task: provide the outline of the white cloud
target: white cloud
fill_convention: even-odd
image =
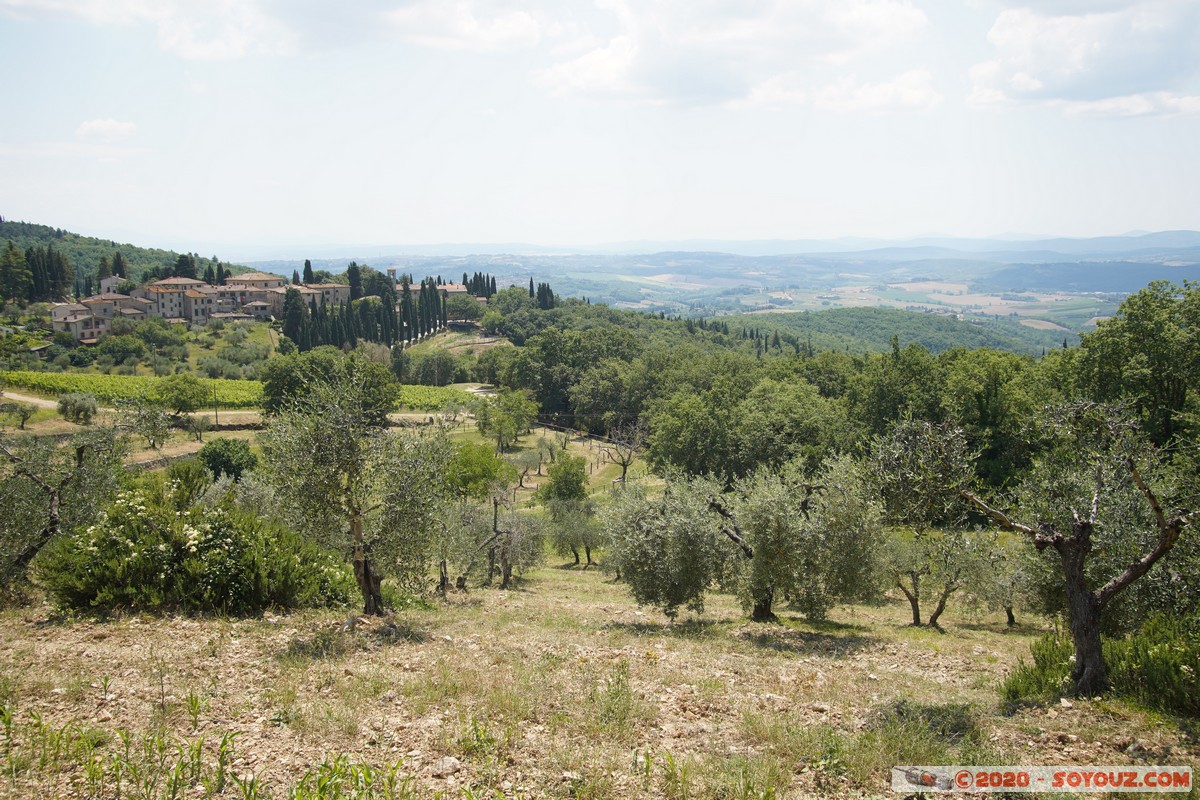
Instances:
[[[291,35],[283,25],[262,11],[257,3],[245,0],[0,0],[0,6],[13,10],[71,14],[98,26],[119,25],[150,25],[155,31],[157,42],[162,49],[187,59],[212,60],[237,58],[252,53],[275,53],[288,51],[292,47]]]
[[[582,54],[537,72],[534,79],[556,93],[613,94],[639,97],[649,102],[694,104],[798,102],[809,95],[814,73],[829,72],[874,56],[912,38],[928,25],[926,15],[909,0],[794,0],[785,3],[768,0],[714,0],[703,4],[690,0],[655,0],[635,7],[623,0],[597,0],[597,6],[611,13],[620,29]]]
[[[818,109],[848,112],[860,112],[877,113],[891,111],[918,110],[929,110],[938,106],[944,98],[933,86],[932,75],[926,70],[911,70],[888,81],[872,84],[856,82],[853,78],[846,78],[822,89],[814,96],[814,104]]]
[[[1115,116],[1121,117],[1194,115],[1200,114],[1200,95],[1178,95],[1165,92],[1149,92],[1139,94],[1088,101],[1055,101],[1051,103],[1071,115]]]
[[[586,94],[637,94],[637,88],[629,77],[637,57],[637,49],[632,37],[623,35],[615,37],[603,46],[595,48],[576,58],[553,66],[535,74],[535,81],[557,94],[581,93]]]
[[[426,0],[385,13],[385,17],[392,30],[403,39],[425,46],[448,49],[493,51],[517,49],[536,45],[542,37],[542,24],[535,15],[526,10],[499,10],[491,14],[469,1],[447,2],[443,0]]]
[[[977,107],[1030,103],[1100,114],[1191,113],[1189,98],[1200,90],[1200,65],[1194,44],[1200,37],[1200,5],[1182,0],[1111,0],[1087,3],[1071,0],[1027,0],[1000,11],[988,35],[994,57],[973,67],[970,102]]]
[[[81,141],[104,142],[115,142],[128,139],[136,133],[137,127],[135,123],[118,121],[110,118],[87,120],[78,126],[75,132],[75,138]]]

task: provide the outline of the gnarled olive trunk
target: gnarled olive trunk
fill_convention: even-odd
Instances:
[[[912,616],[912,625],[918,627],[922,625],[920,610],[920,573],[914,572],[910,574],[913,586],[912,592],[906,587],[898,577],[896,583],[910,604]]]
[[[1075,649],[1075,662],[1071,675],[1075,683],[1076,694],[1086,697],[1096,696],[1108,690],[1109,682],[1103,655],[1100,631],[1101,605],[1095,593],[1089,589],[1084,572],[1084,568],[1091,541],[1082,542],[1065,542],[1055,549],[1061,554],[1068,607],[1069,624]]]
[[[940,595],[934,611],[929,618],[928,624],[930,627],[939,628],[939,620],[941,615],[945,610],[948,599],[953,592],[957,590],[958,586],[947,586]]]
[[[351,532],[354,545],[354,555],[353,564],[355,577],[364,601],[363,615],[381,616],[385,613],[381,591],[382,577],[374,568],[367,556],[363,535],[361,514],[354,514],[351,520]]]
[[[762,595],[754,599],[751,616],[752,621],[766,622],[778,620],[777,616],[773,613],[772,606],[774,593],[773,588],[768,588]]]
[[[1016,626],[1017,622],[1014,614],[1014,610],[1013,606],[1005,606],[1004,610],[1005,610],[1007,618],[1006,624],[1010,627]]]

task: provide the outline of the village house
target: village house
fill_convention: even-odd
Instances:
[[[95,315],[87,306],[80,303],[64,303],[55,305],[51,310],[51,319],[52,329],[57,332],[67,332],[76,342],[94,342],[109,326],[109,320]]]
[[[149,283],[132,290],[131,295],[117,294],[114,289],[125,279],[107,278],[101,282],[102,292],[75,303],[61,304],[52,310],[53,330],[67,332],[78,342],[92,342],[110,328],[112,320],[122,317],[137,321],[152,317],[201,325],[213,318],[269,321],[274,316],[281,316],[287,289],[294,288],[301,293],[306,305],[317,308],[350,303],[349,285],[332,283],[288,286],[283,277],[266,273],[244,273],[231,277],[238,282],[214,286],[192,278],[174,277]]]

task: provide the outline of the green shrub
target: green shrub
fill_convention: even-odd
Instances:
[[[96,396],[90,393],[72,392],[60,396],[57,405],[58,412],[65,420],[85,425],[89,424],[99,408]]]
[[[109,611],[120,609],[156,609],[195,612],[253,613],[269,607],[344,605],[355,595],[356,586],[346,564],[289,531],[254,517],[208,508],[176,512],[171,504],[154,505],[143,491],[123,492],[97,523],[76,534],[60,538],[43,552],[37,563],[37,575],[59,605],[69,608]]]
[[[1190,630],[1178,621],[1164,616],[1156,616],[1147,621],[1137,632],[1124,639],[1108,639],[1102,644],[1113,695],[1128,699],[1149,708],[1190,716],[1200,716],[1200,632]],[[1074,648],[1069,634],[1059,633],[1046,635],[1031,646],[1033,662],[1020,664],[1001,686],[1002,697],[1009,709],[1024,702],[1049,702],[1069,692],[1071,688],[1070,672],[1074,661]]]
[[[1064,633],[1045,635],[1031,644],[1032,664],[1021,660],[1016,668],[1001,685],[1000,690],[1003,701],[1009,710],[1028,702],[1041,703],[1050,702],[1068,691],[1070,686],[1070,676],[1074,655],[1074,648],[1070,636]]]
[[[198,453],[199,458],[214,476],[227,475],[236,480],[240,479],[243,473],[252,469],[257,465],[257,459],[245,440],[222,438],[212,440],[203,446]]]
[[[1114,687],[1118,693],[1150,708],[1200,718],[1200,632],[1186,629],[1178,620],[1164,616],[1156,616],[1147,621],[1137,633],[1127,639],[1108,643],[1105,654]]]

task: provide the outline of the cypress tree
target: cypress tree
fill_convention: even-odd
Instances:
[[[303,343],[303,334],[308,315],[308,311],[298,290],[289,287],[285,294],[283,309],[283,333],[299,345]]]
[[[312,265],[310,259],[305,259],[303,270],[303,282],[306,284],[313,284],[315,281]]]

